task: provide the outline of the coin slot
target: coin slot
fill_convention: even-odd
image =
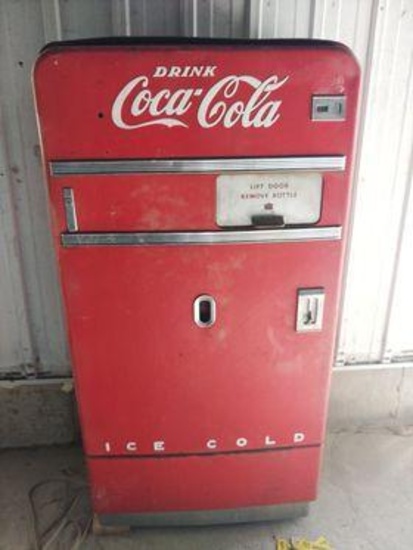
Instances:
[[[211,320],[211,305],[210,301],[204,300],[199,303],[199,318],[202,324],[209,324]]]
[[[195,323],[200,327],[208,327],[212,326],[215,322],[216,314],[216,307],[215,300],[210,296],[206,295],[202,295],[197,298],[194,302],[193,310]]]

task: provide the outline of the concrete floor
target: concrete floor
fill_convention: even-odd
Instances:
[[[413,549],[413,434],[407,431],[399,434],[378,431],[371,433],[338,433],[328,435],[319,500],[312,505],[309,517],[289,522],[202,528],[142,529],[123,536],[88,537],[81,547],[86,549],[191,550],[260,550],[275,549],[275,536],[304,537],[312,540],[323,534],[336,550]],[[84,485],[84,468],[80,449],[73,447],[56,447],[25,450],[9,450],[0,452],[0,550],[33,549],[27,493],[34,484],[47,480],[70,480],[69,494],[64,496],[62,484],[58,481],[40,487],[34,496],[40,520],[46,525],[59,511],[63,499],[78,495],[70,516],[83,526],[89,514],[87,496],[87,489]],[[75,536],[74,525],[70,525],[48,548],[69,549]]]

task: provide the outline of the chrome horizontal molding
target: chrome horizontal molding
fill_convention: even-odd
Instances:
[[[189,245],[236,244],[261,243],[276,243],[310,241],[326,241],[341,240],[342,226],[325,226],[321,227],[281,229],[214,231],[168,232],[138,232],[98,233],[92,232],[64,233],[60,236],[63,247],[96,246],[120,246]]]
[[[120,526],[124,525],[141,527],[172,526],[198,526],[216,524],[230,524],[252,522],[272,521],[284,519],[291,519],[308,515],[309,506],[309,502],[296,502],[298,503],[275,505],[250,507],[235,509],[198,510],[171,512],[139,513],[113,514],[99,515],[99,520],[103,526]]]
[[[342,155],[334,156],[300,156],[253,158],[228,158],[206,159],[161,159],[145,160],[141,159],[121,160],[89,160],[81,161],[71,160],[50,162],[50,171],[53,176],[80,175],[93,175],[147,173],[190,173],[255,172],[288,171],[344,171],[346,166],[346,157]]]

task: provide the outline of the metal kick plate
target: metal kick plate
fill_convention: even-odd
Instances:
[[[321,331],[323,324],[324,305],[325,297],[325,292],[323,288],[317,288],[313,289],[298,289],[297,309],[296,330],[298,332],[304,332]]]
[[[315,224],[319,220],[321,212],[322,188],[322,175],[318,173],[287,173],[222,175],[217,177],[217,209],[216,220],[218,225],[222,227],[249,226],[253,224],[252,217],[274,216],[283,217],[285,225],[296,224]]]

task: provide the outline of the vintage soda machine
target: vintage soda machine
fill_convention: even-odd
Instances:
[[[102,523],[163,524],[191,524],[271,519],[303,512],[316,493],[325,428],[328,392],[336,335],[348,218],[359,80],[359,68],[351,52],[341,44],[323,41],[124,40],[79,41],[53,44],[43,50],[34,69],[34,85],[55,244],[63,294],[79,410],[94,511]]]

